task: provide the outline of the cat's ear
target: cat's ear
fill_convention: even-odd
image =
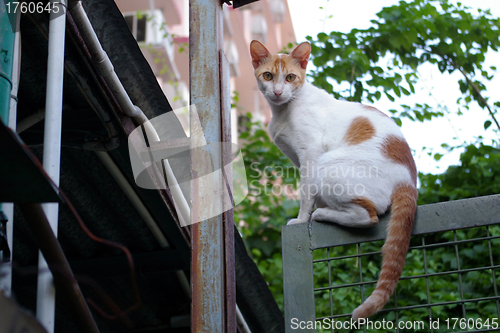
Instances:
[[[309,43],[307,42],[303,42],[294,49],[291,54],[291,57],[297,60],[302,68],[306,69],[308,61],[311,51],[311,47]]]
[[[250,45],[250,49],[252,60],[252,64],[255,70],[257,68],[262,61],[270,56],[270,52],[268,50],[263,44],[256,40],[253,40]]]

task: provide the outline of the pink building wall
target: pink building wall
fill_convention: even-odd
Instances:
[[[271,52],[278,52],[289,43],[295,43],[295,37],[288,5],[286,0],[262,0],[236,9],[224,5],[224,35],[225,53],[231,63],[231,91],[237,91],[239,96],[238,109],[233,109],[233,139],[237,134],[237,118],[249,112],[253,114],[254,119],[258,119],[268,123],[271,116],[269,107],[259,91],[254,76],[249,51],[249,44],[253,38],[264,42]],[[149,62],[173,108],[177,108],[187,105],[188,101],[189,73],[188,67],[189,63],[188,43],[189,39],[189,13],[188,0],[115,0],[122,13],[126,15],[134,15],[137,11],[144,13],[153,8],[157,12],[162,12],[161,24],[156,17],[156,27],[160,27],[162,23],[166,24],[160,29],[160,35],[168,35],[169,42],[165,44],[156,40],[152,43],[147,41],[139,44]],[[167,44],[173,47],[169,54],[169,48]]]

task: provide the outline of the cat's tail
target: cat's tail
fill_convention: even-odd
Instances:
[[[415,186],[408,184],[401,184],[394,189],[391,198],[392,204],[391,213],[391,217],[388,223],[387,237],[384,246],[382,247],[383,261],[379,279],[376,288],[370,296],[357,308],[353,312],[352,316],[354,321],[360,318],[367,318],[382,309],[389,300],[395,289],[402,272],[410,241],[413,224],[417,207],[416,201],[418,194]]]

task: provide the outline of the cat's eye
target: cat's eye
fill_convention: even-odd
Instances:
[[[269,81],[273,79],[273,77],[272,73],[268,72],[264,72],[263,74],[263,78],[268,81]]]
[[[286,77],[286,81],[289,82],[291,82],[295,80],[296,76],[295,74],[288,74]]]

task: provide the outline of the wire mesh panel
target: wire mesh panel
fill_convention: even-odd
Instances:
[[[387,217],[375,228],[363,230],[348,229],[328,224],[314,223],[308,226],[283,228],[285,311],[287,332],[495,332],[500,332],[500,218],[500,196],[490,196],[419,207],[404,271],[394,294],[384,309],[360,326],[350,320],[352,311],[371,294],[376,285],[381,265],[381,248],[384,242]],[[309,241],[309,248],[300,252],[294,246],[301,237]],[[305,296],[298,299],[293,295],[293,284]],[[291,251],[296,253],[293,261],[286,260]],[[302,275],[298,278],[296,268],[300,269]],[[304,273],[311,273],[311,278],[305,277]]]
[[[496,225],[413,237],[402,276],[392,299],[380,313],[370,320],[375,321],[390,321],[396,323],[400,321],[412,327],[412,332],[455,332],[467,327],[467,320],[471,319],[468,326],[475,331],[500,331],[500,326],[492,323],[494,318],[500,318],[499,296],[498,291],[500,280],[500,258],[493,254],[493,249],[500,249],[500,227]],[[315,301],[315,318],[326,323],[323,319],[349,320],[352,312],[375,288],[381,265],[381,254],[379,250],[383,242],[378,241],[316,250],[313,253],[313,266]],[[435,329],[430,326],[430,322],[438,322],[440,327]],[[393,332],[402,331],[395,323]],[[381,329],[369,331],[388,332]],[[491,325],[485,324],[488,318]],[[416,321],[424,324],[415,325]]]

